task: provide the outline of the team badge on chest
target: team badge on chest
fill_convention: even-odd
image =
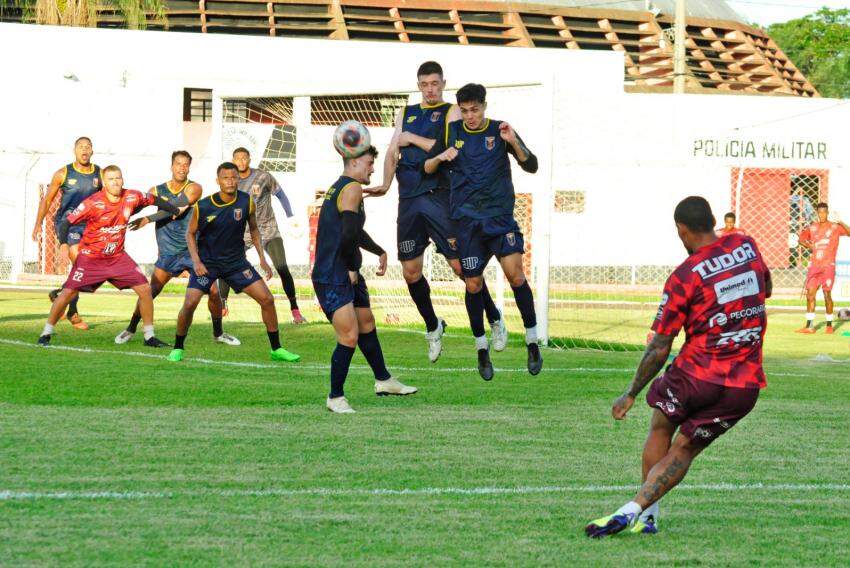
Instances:
[[[440,111],[436,111],[431,114],[431,116],[430,120],[435,123],[439,120],[442,113]]]
[[[233,212],[233,216],[236,221],[240,221],[242,218],[242,209],[240,208],[235,208]]]
[[[92,183],[93,188],[98,188],[100,184],[100,180],[98,177],[94,177],[96,178],[93,178]]]
[[[491,136],[487,136],[489,137],[485,137],[485,146],[488,151],[493,150],[495,146],[495,137]]]

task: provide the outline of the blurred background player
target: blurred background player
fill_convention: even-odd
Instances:
[[[332,355],[330,376],[331,388],[326,403],[328,410],[337,413],[354,413],[344,394],[344,385],[355,348],[359,347],[374,373],[376,395],[407,395],[416,393],[418,389],[403,384],[391,376],[386,367],[370,304],[369,295],[365,280],[359,272],[362,260],[360,248],[376,254],[381,259],[376,275],[383,276],[387,266],[387,253],[372,240],[363,228],[365,221],[362,185],[369,182],[378,152],[372,145],[360,157],[344,159],[344,172],[326,194],[319,213],[316,247],[316,258],[312,273],[313,285],[321,308],[334,327],[337,343]]]
[[[652,410],[650,431],[643,450],[643,484],[634,499],[611,515],[592,521],[585,529],[587,535],[596,539],[630,528],[633,533],[657,533],[658,500],[682,480],[695,457],[751,411],[766,383],[762,362],[763,339],[767,324],[765,302],[772,290],[770,273],[753,240],[745,235],[731,235],[718,239],[713,229],[715,222],[708,202],[701,197],[692,196],[681,201],[675,209],[674,218],[678,234],[689,256],[668,278],[652,329],[657,333],[647,347],[628,391],[613,402],[612,415],[615,420],[623,420],[644,387],[656,376],[667,360],[674,338],[684,326],[687,340],[662,377],[653,382],[646,399]]]
[[[441,354],[445,322],[437,317],[433,306],[429,284],[423,273],[423,255],[430,241],[434,242],[439,253],[443,255],[455,273],[463,279],[458,254],[454,227],[450,215],[448,178],[444,170],[429,174],[423,171],[423,164],[437,141],[444,139],[446,124],[460,119],[460,112],[457,106],[443,100],[443,92],[446,84],[442,68],[437,62],[429,61],[422,64],[417,71],[417,85],[422,97],[421,103],[400,109],[395,122],[395,130],[384,160],[384,176],[382,185],[369,189],[364,189],[364,193],[375,196],[385,194],[389,188],[394,174],[398,182],[399,201],[397,221],[397,238],[398,256],[410,295],[426,325],[430,361],[435,362]],[[482,278],[482,301],[492,332],[493,346],[496,351],[503,351],[507,342],[507,330],[499,313]]]
[[[724,226],[716,231],[716,236],[721,237],[729,234],[746,235],[744,231],[736,227],[736,214],[733,212],[729,212],[724,215]]]
[[[46,194],[39,205],[36,221],[31,240],[38,242],[43,221],[58,192],[61,196],[60,204],[55,214],[54,221],[55,232],[60,245],[60,255],[69,258],[72,264],[76,261],[79,243],[82,237],[85,226],[84,222],[72,225],[67,220],[67,215],[88,197],[101,189],[101,172],[99,167],[90,161],[93,154],[92,141],[87,137],[79,137],[74,144],[74,161],[55,172]],[[77,306],[78,298],[76,295],[68,305],[67,318],[74,328],[87,330],[88,326],[79,315]],[[52,303],[62,289],[58,288],[48,294]]]
[[[234,164],[226,162],[217,167],[217,182],[221,191],[199,200],[193,207],[186,235],[186,241],[193,265],[183,304],[178,316],[174,348],[167,359],[180,362],[183,358],[185,341],[195,310],[204,294],[210,294],[217,278],[225,281],[238,293],[243,291],[259,304],[271,347],[270,358],[275,361],[297,362],[301,357],[282,348],[280,342],[277,315],[273,297],[266,284],[246,258],[243,237],[247,225],[259,256],[261,268],[267,279],[272,277],[271,269],[267,263],[262,248],[253,199],[248,193],[237,191],[238,171]]]
[[[287,265],[284,244],[274,214],[270,196],[275,196],[280,202],[287,217],[292,219],[293,215],[290,203],[283,190],[276,180],[270,173],[250,167],[250,154],[248,150],[240,147],[233,151],[233,163],[237,166],[239,173],[238,189],[251,195],[255,204],[257,221],[264,248],[281,279],[282,285],[289,302],[293,323],[300,324],[306,322],[298,307],[294,280]],[[221,296],[225,306],[225,311],[230,287],[222,280],[219,284],[221,291]],[[254,246],[250,233],[246,231],[244,238],[246,250]]]
[[[836,270],[836,257],[840,237],[850,236],[850,228],[836,217],[834,221],[829,220],[829,205],[823,202],[818,204],[816,210],[817,220],[801,232],[799,238],[800,245],[810,250],[811,255],[805,283],[805,287],[807,299],[806,310],[806,325],[802,328],[798,329],[796,333],[812,334],[816,332],[814,325],[817,289],[821,288],[823,292],[826,315],[826,326],[825,333],[833,334],[833,312],[834,306],[831,293],[835,278]]]
[[[175,219],[168,211],[160,208],[158,212],[132,221],[129,225],[130,230],[137,230],[152,222],[155,223],[155,233],[158,250],[158,257],[150,280],[152,297],[156,298],[166,284],[174,277],[178,277],[185,271],[191,272],[193,266],[186,239],[186,235],[191,213],[188,209]],[[202,197],[202,187],[197,183],[188,179],[192,158],[186,150],[179,150],[172,153],[171,162],[172,179],[151,189],[149,193],[177,207],[191,207]],[[222,332],[222,306],[217,286],[213,285],[208,298],[208,305],[211,317],[214,341],[234,346],[240,345],[240,341],[232,335]],[[136,308],[126,329],[115,337],[115,344],[125,344],[132,338],[141,319],[141,315],[138,302]]]
[[[119,289],[132,288],[139,297],[139,305],[144,325],[145,346],[160,347],[167,345],[154,336],[153,315],[153,302],[150,285],[140,268],[124,250],[124,244],[128,222],[132,214],[145,207],[155,204],[174,216],[184,213],[186,206],[179,208],[153,195],[147,195],[135,190],[123,188],[123,174],[115,164],[102,169],[103,189],[83,201],[66,217],[71,226],[85,224],[83,235],[79,243],[79,253],[68,278],[53,304],[46,324],[38,341],[39,345],[48,345],[56,323],[67,306],[81,291],[93,292],[102,284],[107,281]]]
[[[468,83],[456,93],[463,120],[449,123],[443,143],[431,150],[436,156],[427,160],[424,165],[425,173],[434,173],[441,165],[449,170],[452,217],[456,227],[461,265],[466,284],[465,302],[478,353],[479,374],[486,380],[492,379],[494,373],[483,323],[482,275],[491,257],[496,256],[511,287],[526,330],[527,367],[530,374],[537,375],[542,368],[543,361],[537,341],[536,316],[532,292],[523,270],[522,257],[524,250],[523,235],[513,215],[515,200],[509,155],[513,155],[524,171],[536,173],[539,162],[508,123],[486,118],[486,90],[482,85]]]

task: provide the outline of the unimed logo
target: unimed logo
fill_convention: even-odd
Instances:
[[[715,284],[714,288],[718,304],[725,304],[745,297],[758,295],[760,288],[758,279],[755,271],[751,270],[744,273],[723,280]]]

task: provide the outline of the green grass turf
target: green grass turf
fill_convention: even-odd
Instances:
[[[333,332],[327,324],[281,327],[284,346],[303,355],[302,364],[271,364],[264,329],[255,322],[226,320],[226,328],[244,341],[238,349],[211,343],[208,317],[200,312],[187,343],[187,361],[168,364],[164,351],[145,350],[138,336],[126,347],[112,344],[134,302],[127,293],[84,296],[79,306],[93,326],[89,332],[73,331],[65,321],[58,326],[55,345],[108,351],[99,353],[34,348],[8,342],[35,342],[48,307],[43,292],[1,292],[0,305],[0,563],[6,565],[78,565],[121,564],[188,565],[239,564],[405,566],[462,565],[845,565],[850,552],[850,453],[847,448],[850,385],[848,337],[793,335],[800,317],[771,315],[765,358],[770,385],[752,414],[696,460],[685,484],[662,501],[661,533],[653,538],[622,535],[601,542],[589,542],[581,532],[586,521],[611,512],[633,495],[631,489],[599,487],[636,484],[649,411],[641,402],[623,424],[609,419],[609,403],[625,386],[640,354],[545,350],[546,369],[537,377],[504,369],[523,369],[524,350],[518,341],[494,357],[498,375],[490,384],[477,377],[468,334],[456,328],[446,341],[444,356],[433,366],[427,363],[423,336],[396,329],[379,330],[390,367],[421,392],[407,398],[376,398],[364,360],[358,353],[346,390],[357,415],[335,416],[323,409]],[[170,341],[179,296],[157,299],[159,336]],[[536,488],[531,493],[428,493],[423,488]],[[199,358],[260,364],[256,367],[198,363]],[[842,363],[813,363],[816,353],[828,354]],[[421,490],[380,495],[373,489]],[[249,306],[240,305],[235,314],[249,314]],[[762,489],[739,486],[766,483]]]

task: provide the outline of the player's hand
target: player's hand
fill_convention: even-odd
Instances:
[[[260,264],[261,269],[264,274],[264,279],[268,281],[272,278],[273,274],[272,270],[265,259],[263,259]]]
[[[382,276],[386,274],[388,260],[386,251],[380,255],[379,260],[379,264],[375,274],[378,276]]]
[[[400,147],[406,147],[412,144],[412,141],[409,132],[402,132],[399,136],[396,144]]]
[[[440,154],[438,157],[441,162],[448,162],[452,161],[456,158],[458,154],[458,150],[454,147],[450,147]]]
[[[500,136],[505,142],[510,143],[514,143],[517,139],[516,134],[514,130],[511,125],[505,122],[502,122],[499,127],[500,132]]]
[[[142,228],[147,225],[151,221],[146,217],[141,217],[133,220],[128,223],[129,230],[134,231],[138,230]]]
[[[208,274],[208,271],[204,264],[199,260],[197,261],[193,261],[193,270],[196,276],[201,277],[199,276],[204,276]]]
[[[612,407],[612,415],[615,420],[623,420],[634,403],[635,398],[627,393],[625,393],[615,400]]]
[[[33,230],[31,237],[33,242],[38,242],[40,235],[41,231],[39,230],[41,229],[40,225],[37,225]]]
[[[369,188],[364,188],[362,191],[365,196],[379,197],[385,195],[388,191],[390,187],[389,185],[380,185]]]
[[[350,271],[348,272],[350,281],[352,285],[356,285],[358,280],[359,273],[356,271]]]

